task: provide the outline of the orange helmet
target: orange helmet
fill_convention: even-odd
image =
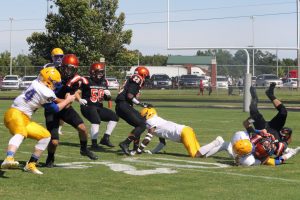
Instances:
[[[91,65],[89,71],[91,79],[92,77],[95,80],[99,80],[104,77],[105,71],[105,63],[103,62],[98,62],[94,63]]]
[[[58,68],[63,78],[67,78],[67,79],[71,78],[77,73],[79,65],[79,61],[75,54],[65,54],[62,60],[61,66],[59,67]]]
[[[145,79],[150,77],[150,73],[148,69],[147,68],[143,66],[140,66],[136,68],[134,72],[134,74],[138,74],[139,75]]]

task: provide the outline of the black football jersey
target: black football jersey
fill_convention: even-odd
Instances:
[[[72,95],[80,88],[83,81],[83,77],[79,76],[80,75],[75,75],[72,79],[68,80],[62,80],[62,87],[54,92],[58,98],[64,99],[66,94],[69,93]]]
[[[84,78],[85,80],[81,86],[82,96],[83,99],[87,100],[89,106],[90,105],[101,106],[103,105],[102,102],[104,98],[104,90],[107,90],[108,88],[108,81],[104,78],[102,78],[100,82],[96,82],[94,81],[90,78]]]
[[[140,76],[136,74],[134,74],[125,82],[123,87],[119,93],[117,97],[115,102],[117,103],[121,101],[126,101],[130,104],[132,105],[133,104],[131,100],[127,98],[127,94],[130,93],[136,97],[136,96],[140,91],[144,82],[143,78]]]

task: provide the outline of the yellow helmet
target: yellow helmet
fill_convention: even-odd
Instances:
[[[156,115],[157,115],[157,113],[155,109],[153,108],[143,108],[140,112],[141,116],[146,118],[147,120],[151,118]]]
[[[39,76],[39,80],[43,83],[49,88],[53,90],[57,88],[60,85],[61,81],[61,76],[59,72],[56,68],[52,67],[47,67],[43,69],[40,72]]]
[[[60,48],[54,48],[51,52],[51,56],[62,55],[64,55],[64,53],[62,49]]]
[[[252,144],[249,139],[242,139],[237,141],[236,141],[233,146],[233,149],[234,153],[235,153],[241,156],[249,154],[252,152]]]

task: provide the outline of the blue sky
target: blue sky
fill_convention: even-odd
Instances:
[[[170,21],[178,21],[175,23],[170,23],[170,47],[176,47],[183,46],[187,47],[194,46],[237,46],[242,47],[253,45],[253,29],[254,31],[254,46],[287,47],[296,47],[296,0],[225,0],[170,0]],[[119,0],[119,12],[124,12],[126,16],[126,24],[125,29],[133,29],[133,34],[132,43],[127,47],[130,49],[139,49],[144,55],[161,54],[173,54],[194,55],[197,50],[183,51],[174,51],[167,50],[167,25],[165,22],[167,19],[167,0]],[[28,47],[26,39],[33,31],[45,31],[44,27],[45,23],[44,19],[47,12],[47,0],[12,0],[6,1],[2,0],[0,3],[0,52],[7,50],[9,51],[10,45],[10,22],[9,18],[13,18],[12,27],[12,52],[14,56],[20,53],[28,54]],[[287,51],[279,50],[279,57],[296,57],[296,51]],[[254,21],[249,17],[254,15]]]

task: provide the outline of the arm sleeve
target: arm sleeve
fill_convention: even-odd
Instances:
[[[59,112],[59,108],[57,104],[53,102],[51,103],[49,103],[43,104],[43,106],[47,112],[49,112],[54,113]]]

